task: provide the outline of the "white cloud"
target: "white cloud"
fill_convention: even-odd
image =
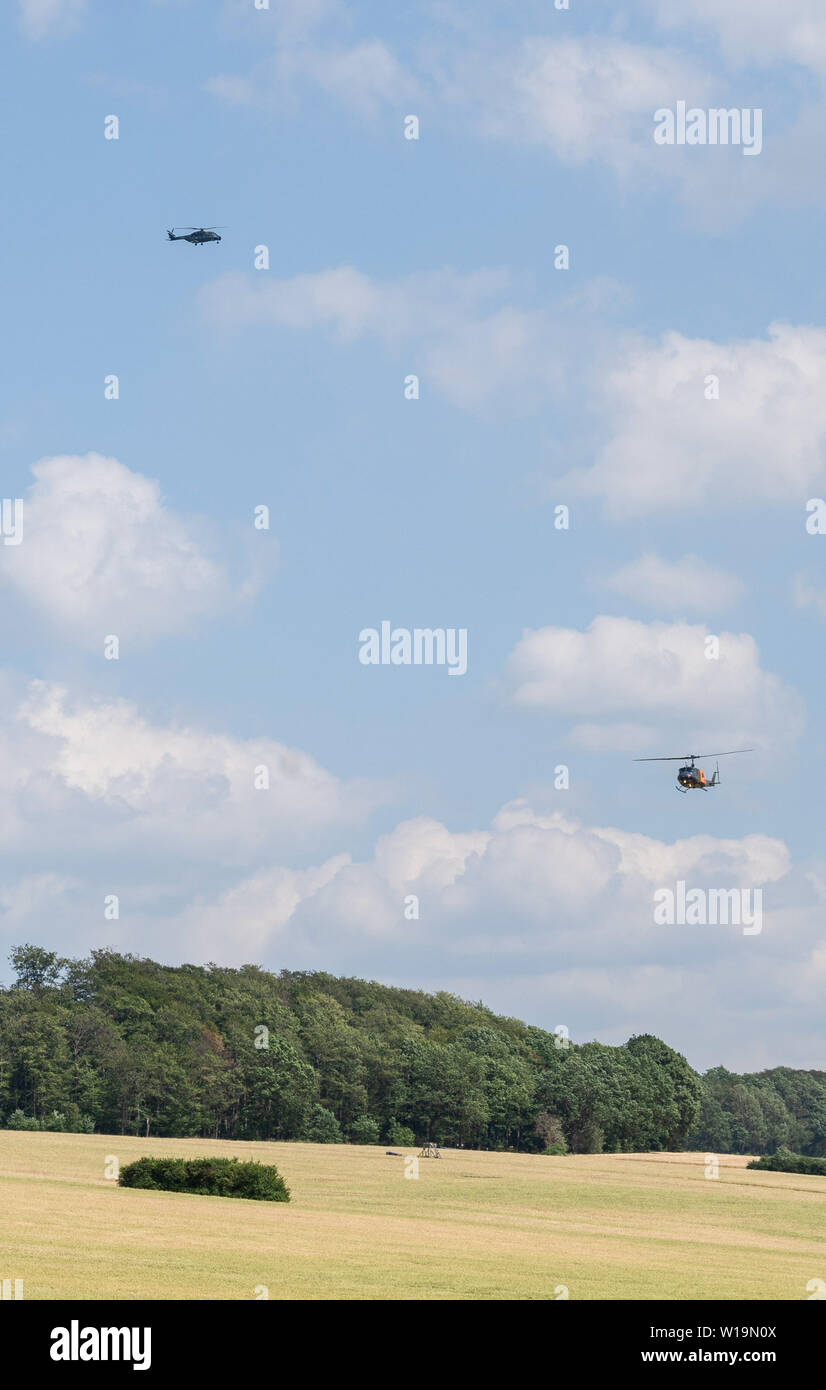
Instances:
[[[7,930],[14,930],[18,924],[22,925],[33,919],[58,913],[69,896],[81,886],[81,880],[68,876],[45,872],[25,876],[0,888],[0,921]]]
[[[290,31],[280,19],[275,49],[247,75],[219,75],[204,85],[220,99],[276,112],[303,95],[323,92],[347,109],[386,122],[400,118],[406,105],[443,129],[459,127],[465,135],[547,150],[564,163],[602,165],[627,185],[674,188],[689,218],[710,231],[733,225],[761,201],[819,202],[821,194],[810,172],[818,157],[824,113],[820,100],[802,102],[794,79],[781,97],[761,98],[767,109],[766,147],[759,158],[743,159],[742,148],[717,146],[702,151],[654,144],[654,112],[682,100],[699,107],[755,108],[753,83],[732,69],[751,61],[790,59],[826,73],[826,45],[821,0],[794,0],[790,22],[776,0],[758,0],[757,22],[752,21],[750,0],[719,6],[716,0],[701,0],[700,24],[717,30],[723,53],[700,57],[657,43],[637,43],[609,34],[560,37],[537,33],[507,44],[483,13],[454,25],[447,14],[437,35],[396,55],[379,37],[364,37],[356,44],[333,37],[334,27],[318,27],[333,16],[313,12],[306,32]],[[697,15],[675,15],[670,0],[649,0],[662,24],[697,26]],[[535,18],[522,15],[521,30],[546,22],[546,14],[539,10]]]
[[[429,47],[426,58],[402,62],[380,38],[366,38],[351,46],[318,39],[306,43],[283,37],[271,55],[246,76],[221,75],[208,80],[205,88],[226,101],[271,108],[283,102],[302,82],[326,93],[348,109],[381,116],[423,96],[428,110],[438,112],[441,121],[457,119],[477,135],[550,148],[564,163],[601,162],[622,177],[643,171],[680,179],[686,176],[687,162],[678,157],[665,160],[653,139],[655,109],[686,97],[696,104],[707,99],[711,81],[703,66],[676,51],[632,43],[608,35],[579,38],[531,37],[500,53],[489,45],[468,45],[466,37]]]
[[[313,897],[332,879],[341,873],[350,862],[350,855],[341,854],[316,867],[300,871],[284,867],[263,869],[212,899],[198,899],[175,919],[174,934],[178,951],[194,952],[202,959],[226,956],[228,949],[239,952],[246,959],[262,955],[278,943],[279,937],[302,902]]]
[[[462,274],[450,271],[413,274],[394,281],[379,281],[350,266],[300,274],[284,280],[230,271],[200,291],[200,302],[206,314],[230,329],[263,322],[294,328],[324,327],[346,340],[372,334],[392,343],[429,331],[450,332],[458,318],[477,311],[479,306],[509,286],[507,271],[479,271]]]
[[[471,408],[485,402],[492,394],[507,391],[510,400],[542,395],[560,379],[561,366],[571,341],[564,325],[570,317],[567,304],[557,305],[553,315],[542,311],[525,311],[495,302],[510,285],[507,271],[483,270],[461,274],[450,270],[412,274],[395,280],[379,281],[352,267],[346,266],[279,280],[235,271],[220,277],[200,291],[200,305],[206,318],[230,330],[261,324],[304,330],[323,329],[344,342],[373,337],[396,353],[405,344],[407,362],[415,349],[415,369],[425,383],[432,381],[454,403]]]
[[[632,754],[655,745],[660,736],[657,723],[643,723],[631,720],[619,720],[606,723],[578,722],[573,730],[577,747],[589,753],[614,755],[619,752]]]
[[[706,628],[684,622],[648,624],[626,618],[600,616],[584,631],[554,627],[526,631],[507,660],[507,680],[514,704],[584,721],[575,731],[587,743],[591,732],[588,719],[610,720],[610,738],[630,752],[620,737],[629,717],[645,720],[669,733],[669,745],[676,735],[686,751],[706,743],[725,748],[755,743],[774,746],[800,734],[803,723],[803,706],[798,694],[774,675],[761,670],[757,645],[749,634],[719,633],[719,659],[706,659]]]
[[[460,79],[465,100],[477,109],[485,131],[490,135],[548,146],[565,163],[598,162],[609,166],[619,175],[676,168],[677,161],[663,162],[661,149],[654,144],[654,111],[689,96],[692,104],[704,102],[709,90],[709,76],[696,63],[673,51],[631,43],[614,37],[590,36],[579,38],[525,40],[516,54],[506,54],[486,68],[475,56],[469,59]]]
[[[625,186],[675,190],[689,219],[704,230],[718,232],[732,227],[762,202],[803,205],[821,202],[823,190],[810,174],[819,157],[826,106],[823,91],[809,98],[797,72],[755,83],[753,74],[736,71],[755,61],[775,64],[792,59],[826,76],[826,17],[820,0],[794,0],[790,14],[773,0],[759,0],[755,17],[749,0],[720,5],[717,0],[702,0],[700,20],[717,29],[723,53],[705,52],[702,57],[655,43],[640,44],[600,33],[568,38],[534,37],[492,59],[481,45],[446,57],[437,93],[446,112],[450,107],[470,133],[550,150],[563,164],[603,166]],[[654,113],[661,108],[675,109],[679,100],[691,107],[760,110],[759,157],[744,158],[742,145],[708,145],[701,149],[654,144]],[[697,30],[696,6],[688,12],[661,0],[660,18]]]
[[[819,616],[826,617],[826,589],[813,585],[803,575],[796,575],[794,581],[793,589],[795,605],[800,608],[813,608]]]
[[[523,799],[504,805],[488,830],[455,834],[427,816],[402,823],[378,840],[373,857],[360,863],[342,854],[311,870],[297,872],[278,867],[257,873],[211,903],[200,903],[175,920],[173,929],[204,948],[202,931],[210,931],[209,948],[223,948],[221,959],[234,959],[251,948],[302,949],[315,957],[329,952],[340,959],[342,950],[394,950],[399,958],[428,956],[437,945],[446,961],[477,958],[492,972],[507,958],[509,969],[518,969],[520,959],[552,948],[556,961],[594,962],[609,952],[611,959],[659,957],[653,929],[653,890],[686,877],[695,885],[759,886],[781,881],[790,871],[790,857],[783,843],[760,834],[727,841],[703,834],[670,844],[616,829],[585,826],[562,812],[537,812]],[[414,921],[404,917],[404,901],[410,894],[419,897],[420,917]]]
[[[34,681],[0,730],[5,776],[0,795],[0,827],[7,850],[30,855],[36,846],[82,858],[93,844],[95,854],[126,853],[139,864],[142,856],[172,858],[173,878],[184,863],[200,864],[205,874],[217,866],[256,863],[278,843],[295,851],[332,828],[360,821],[383,797],[378,785],[362,781],[342,782],[307,754],[266,737],[242,739],[180,724],[161,726],[145,718],[133,703],[123,700],[71,701],[62,687]],[[267,768],[269,787],[255,787],[256,769]]]
[[[130,470],[114,459],[92,453],[85,456],[57,456],[34,465],[35,482],[23,504],[23,543],[0,548],[0,575],[20,598],[74,640],[102,651],[104,637],[114,633],[122,642],[135,643],[173,632],[190,631],[200,618],[216,615],[255,593],[273,562],[274,546],[252,544],[262,536],[249,527],[246,576],[235,581],[230,571],[230,559],[239,548],[238,537],[228,530],[216,559],[209,552],[219,549],[196,520],[180,517],[164,506],[158,482]]]
[[[456,832],[427,816],[405,821],[378,840],[373,853],[360,861],[340,852],[305,868],[288,867],[279,857],[282,847],[271,820],[254,838],[260,864],[228,886],[211,887],[211,859],[219,843],[195,799],[173,805],[181,824],[164,845],[185,901],[174,904],[166,879],[145,875],[133,889],[106,859],[107,840],[94,836],[93,864],[81,883],[75,854],[71,874],[28,872],[0,892],[0,929],[8,941],[45,938],[64,952],[106,943],[167,959],[214,959],[232,965],[253,959],[273,968],[316,968],[427,988],[449,989],[550,1029],[564,1022],[575,1040],[622,1041],[632,1033],[652,1031],[687,1053],[694,1065],[816,1065],[822,992],[814,986],[824,971],[821,868],[800,872],[782,841],[757,833],[730,840],[700,833],[670,842],[612,827],[585,824],[560,810],[537,809],[523,799],[506,804],[487,829]],[[738,925],[661,927],[654,922],[654,893],[683,880],[689,888],[763,891],[763,930],[746,938]],[[107,821],[112,821],[115,784],[82,752],[85,737],[63,728],[74,755],[62,761],[65,777],[106,797]],[[236,783],[231,773],[223,857],[252,820],[232,806]],[[216,765],[214,750],[194,747],[184,756],[174,738],[170,739],[172,763]],[[102,921],[103,895],[121,889],[121,921]],[[136,782],[157,764],[137,733]],[[184,844],[201,855],[202,872],[185,876]],[[141,845],[138,816],[125,826],[132,856]],[[418,898],[419,918],[405,917],[405,898]],[[98,743],[102,763],[111,759],[106,740]],[[147,794],[127,789],[133,808]]]
[[[659,23],[666,28],[703,28],[716,34],[729,61],[738,66],[753,62],[775,65],[783,57],[822,73],[826,73],[826,15],[822,0],[785,0],[779,5],[776,0],[724,0],[692,0],[690,11],[674,5],[672,0],[646,0]]]
[[[782,841],[758,834],[727,840],[700,834],[670,843],[620,830],[586,825],[559,811],[539,812],[522,800],[504,806],[488,830],[456,834],[425,816],[401,824],[379,840],[374,855],[361,863],[342,855],[308,871],[269,870],[242,883],[238,888],[168,921],[165,934],[188,951],[230,962],[251,958],[395,980],[401,984],[450,989],[549,1028],[564,1021],[578,1042],[595,1035],[619,1042],[634,1032],[655,1031],[701,1066],[725,1060],[753,1066],[788,1061],[813,1065],[820,996],[807,985],[806,972],[814,964],[822,972],[821,914]],[[737,926],[661,928],[653,920],[654,892],[682,880],[694,888],[763,890],[763,932],[747,939]],[[403,902],[412,894],[419,899],[419,918],[406,919]],[[768,1056],[763,1043],[768,1029],[773,1043]]]
[[[603,376],[602,389],[612,433],[592,468],[570,474],[566,480],[580,492],[601,498],[609,515],[625,518],[661,511],[684,511],[710,505],[748,505],[764,502],[801,502],[826,478],[826,332],[820,328],[774,324],[767,338],[718,343],[667,332],[660,341],[630,343]],[[706,399],[706,377],[719,377],[719,399]]]
[[[260,40],[263,25],[270,23],[275,25],[280,39],[289,43],[305,39],[316,29],[341,11],[341,0],[269,0],[268,10],[254,10],[250,0],[224,0],[224,17]]]
[[[370,113],[399,102],[412,93],[410,80],[387,45],[376,39],[368,39],[351,47],[325,50],[295,50],[285,65],[287,79],[297,75],[311,82],[330,96],[359,110]]]
[[[206,80],[204,89],[232,105],[246,105],[273,112],[288,103],[304,88],[309,88],[316,98],[319,91],[354,112],[370,117],[402,105],[416,94],[417,84],[385,43],[378,38],[367,38],[351,45],[303,41],[305,37],[294,27],[282,26],[281,41],[273,53],[246,75],[219,74]]]
[[[638,560],[623,567],[604,581],[606,587],[645,606],[674,614],[686,612],[716,612],[730,607],[741,599],[746,588],[737,577],[711,565],[696,555],[687,555],[677,560],[669,560],[647,552]]]
[[[76,28],[86,14],[87,5],[85,0],[18,0],[18,4],[21,28],[26,36],[36,40],[47,37],[62,36]]]

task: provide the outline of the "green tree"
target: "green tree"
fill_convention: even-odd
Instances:
[[[364,1115],[354,1120],[349,1127],[348,1136],[351,1143],[367,1145],[379,1144],[380,1132],[378,1123],[369,1115]]]

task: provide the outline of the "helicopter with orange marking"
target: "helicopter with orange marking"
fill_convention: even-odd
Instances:
[[[752,748],[710,754],[698,755],[684,755],[676,757],[663,757],[634,759],[635,762],[658,761],[676,761],[684,764],[678,769],[676,790],[685,793],[692,789],[708,790],[720,784],[719,762],[710,780],[707,779],[703,769],[695,765],[698,759],[725,756],[756,751]]]

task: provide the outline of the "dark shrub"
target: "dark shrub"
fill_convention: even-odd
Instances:
[[[826,1158],[821,1158],[805,1155],[795,1154],[785,1147],[779,1147],[775,1153],[750,1162],[747,1166],[751,1169],[796,1173],[810,1175],[826,1176]]]
[[[377,1123],[371,1116],[363,1115],[354,1120],[349,1129],[349,1138],[351,1143],[375,1145],[379,1143],[380,1131]]]
[[[386,1133],[388,1142],[395,1147],[413,1147],[415,1144],[415,1135],[413,1130],[395,1120],[391,1120],[388,1125]]]
[[[312,1106],[305,1128],[305,1137],[309,1142],[320,1143],[342,1143],[342,1138],[340,1125],[335,1115],[330,1110],[316,1103]]]
[[[0,1128],[16,1130],[63,1132],[72,1132],[90,1134],[94,1132],[94,1123],[91,1117],[81,1113],[74,1104],[69,1104],[65,1112],[52,1111],[50,1115],[41,1119],[26,1116],[22,1110],[18,1108],[10,1114],[4,1124],[0,1120]]]
[[[40,1122],[34,1117],[27,1117],[22,1110],[18,1108],[10,1114],[5,1123],[5,1128],[12,1130],[30,1130],[34,1131],[41,1129]]]
[[[289,1189],[275,1167],[251,1161],[242,1162],[234,1158],[209,1158],[189,1160],[181,1158],[158,1158],[144,1157],[122,1168],[118,1182],[123,1187],[271,1201],[290,1201]]]

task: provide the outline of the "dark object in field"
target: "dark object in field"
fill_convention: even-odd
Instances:
[[[128,1165],[120,1171],[119,1185],[132,1188],[270,1201],[286,1202],[290,1200],[290,1192],[275,1166],[249,1161],[242,1162],[234,1158],[210,1158],[186,1160],[181,1158],[154,1158],[146,1156]]]
[[[386,1156],[405,1156],[400,1152],[388,1149],[386,1152]]]
[[[787,1148],[780,1146],[774,1154],[764,1156],[747,1164],[748,1169],[754,1169],[822,1176],[826,1176],[826,1158],[797,1154],[792,1152]]]

